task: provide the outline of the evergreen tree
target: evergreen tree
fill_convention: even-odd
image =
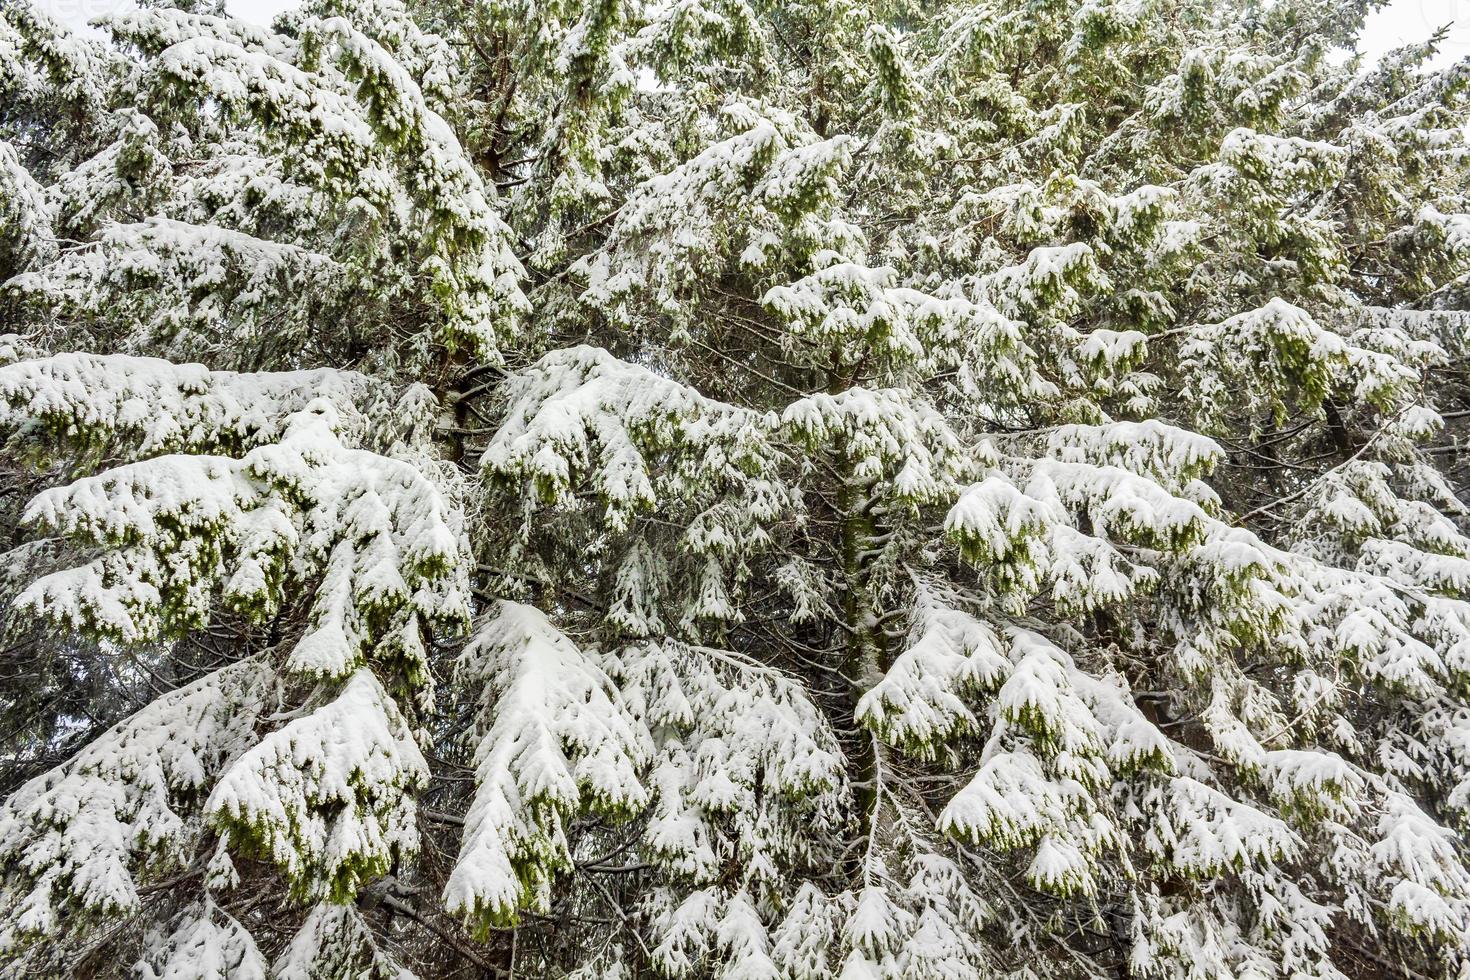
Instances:
[[[0,5],[0,517],[6,553],[0,578],[0,976],[351,980],[460,977],[875,978],[1462,978],[1470,963],[1470,475],[1470,62],[1430,71],[1439,36],[1367,65],[1351,51],[1374,0],[761,0],[307,0],[267,28],[228,18],[213,0],[159,0],[100,19],[98,37],[71,34],[27,0]]]

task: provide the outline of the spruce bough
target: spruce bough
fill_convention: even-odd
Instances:
[[[1470,411],[1470,61],[1433,70],[1439,36],[1366,64],[1351,51],[1374,0],[968,0],[952,3],[700,0],[309,0],[266,27],[228,18],[213,0],[154,0],[78,36],[20,0],[0,8],[0,566],[0,975],[289,980],[432,980],[457,976],[735,978],[1464,978],[1470,969],[1470,468],[1462,448]]]

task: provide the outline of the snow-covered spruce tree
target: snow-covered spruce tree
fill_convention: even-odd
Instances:
[[[1428,72],[1433,42],[1363,65],[1349,53],[1373,0],[970,0],[948,4],[718,0],[310,0],[267,28],[225,18],[210,0],[150,4],[102,19],[99,39],[70,34],[25,0],[0,5],[0,514],[6,552],[0,577],[0,976],[313,980],[487,977],[953,978],[1470,977],[1470,537],[1464,503],[1470,429],[1470,64]]]

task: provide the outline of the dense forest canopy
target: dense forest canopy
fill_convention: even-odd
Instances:
[[[228,980],[448,980],[452,978],[1178,978],[1470,978],[1470,454],[1470,61],[1431,71],[1438,37],[1366,65],[1351,49],[1376,0],[311,0],[264,27],[228,17],[217,0],[153,0],[72,34],[27,0],[4,0],[0,29],[0,976]]]

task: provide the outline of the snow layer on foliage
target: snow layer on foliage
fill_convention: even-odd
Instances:
[[[1121,602],[1157,581],[1157,573],[1147,565],[1134,564],[1114,541],[1173,548],[1187,544],[1200,534],[1209,518],[1196,501],[1174,495],[1158,483],[1117,466],[1043,458],[1021,464],[1017,480],[996,473],[964,490],[945,518],[945,530],[966,557],[983,567],[1015,600],[1036,593],[1050,580],[1053,598],[1064,608],[1087,610]],[[1077,529],[1084,519],[1091,533]]]
[[[1098,268],[1093,247],[1081,241],[1066,245],[1039,247],[1031,250],[1022,263],[1002,269],[986,278],[984,292],[991,303],[1005,316],[1023,320],[1044,311],[1053,315],[1063,315],[1076,309],[1082,298],[1082,289],[1105,287],[1109,284],[1105,274]]]
[[[1260,133],[1242,126],[1226,136],[1221,146],[1220,163],[1253,176],[1259,176],[1286,186],[1299,186],[1303,178],[1312,183],[1324,182],[1341,171],[1347,150],[1331,143]]]
[[[703,883],[713,879],[724,861],[737,860],[745,878],[772,882],[788,865],[820,861],[823,835],[835,825],[848,792],[842,754],[829,724],[798,684],[775,670],[726,651],[666,642],[640,644],[620,651],[615,663],[616,675],[630,712],[654,734],[655,756],[647,783],[658,791],[644,840],[659,865]]]
[[[69,30],[47,10],[35,3],[8,4],[0,19],[1,37],[7,42],[0,52],[6,59],[5,89],[16,87],[21,105],[28,99],[55,95],[83,113],[92,113],[107,103],[107,69],[117,67],[116,55],[97,40]]]
[[[1102,466],[1114,466],[1154,480],[1166,486],[1176,486],[1212,470],[1224,457],[1224,450],[1212,439],[1153,419],[1143,422],[1112,422],[1097,426],[1065,425],[1051,431],[1046,440],[1049,455],[1063,462],[1076,462]]]
[[[291,48],[290,41],[266,27],[240,19],[191,12],[181,9],[140,8],[113,11],[97,19],[97,24],[115,38],[136,43],[154,53],[161,52],[175,45],[193,38],[202,37],[266,53],[276,57],[289,56]]]
[[[719,204],[742,186],[757,185],[753,196],[779,200],[803,189],[793,177],[811,168],[778,164],[778,155],[791,147],[778,125],[743,103],[733,103],[724,110],[736,134],[713,144],[673,170],[644,182],[631,195],[614,233],[626,235],[650,232],[657,228],[682,225],[689,220],[691,205]],[[840,149],[846,141],[839,140],[823,149]]]
[[[1217,875],[1226,870],[1261,865],[1299,853],[1301,843],[1284,822],[1244,802],[1240,802],[1186,775],[1170,779],[1165,788],[1145,792],[1144,800],[1152,819],[1145,827],[1142,848],[1162,864],[1201,877]]]
[[[1068,788],[1054,784],[1043,769],[1041,760],[1028,750],[996,753],[986,760],[963,790],[950,801],[941,818],[940,827],[947,831],[961,830],[996,842],[1023,844],[1038,840],[1046,830],[1065,823],[1066,813],[1063,795]]]
[[[899,273],[890,266],[871,267],[845,259],[836,252],[825,251],[817,254],[818,271],[789,284],[772,287],[761,297],[761,305],[784,323],[787,333],[782,342],[802,360],[825,365],[834,356],[844,363],[858,363],[875,355],[896,362],[940,366],[957,362],[956,351],[991,350],[1011,346],[1018,340],[1018,325],[990,307],[957,295],[940,297],[900,285]]]
[[[771,518],[782,502],[774,487],[750,476],[766,466],[773,451],[767,436],[769,421],[759,413],[718,402],[645,367],[624,362],[597,348],[579,346],[548,354],[535,365],[513,377],[507,387],[508,411],[481,459],[481,469],[497,476],[524,478],[545,500],[564,501],[585,478],[603,503],[615,528],[625,526],[635,512],[657,506],[661,494],[679,494],[714,483],[749,484],[753,519]],[[675,472],[656,484],[647,458],[671,451],[675,453]]]
[[[131,912],[140,903],[136,875],[144,869],[186,864],[204,827],[195,802],[209,787],[224,765],[250,743],[257,720],[267,706],[273,672],[260,660],[249,660],[233,665],[161,697],[84,748],[74,760],[25,784],[0,807],[0,861],[19,870],[22,882],[11,882],[0,930],[0,947],[9,947],[27,934],[48,934],[59,928],[62,910],[72,905],[89,911]]]
[[[265,980],[272,975],[254,939],[239,922],[217,908],[212,900],[207,899],[200,905],[186,911],[177,929],[155,948],[149,950],[136,967],[140,980]]]
[[[535,608],[503,600],[461,655],[457,668],[459,678],[482,685],[480,741],[475,754],[477,789],[467,817],[460,854],[446,886],[445,899],[448,908],[501,921],[513,920],[523,907],[543,911],[549,908],[551,878],[572,865],[563,822],[586,807],[607,813],[630,815],[646,804],[649,795],[638,777],[651,752],[650,735],[624,706],[618,692],[603,670]]]
[[[136,461],[43,493],[27,507],[26,519],[107,547],[102,555],[83,565],[41,577],[27,588],[17,603],[32,613],[131,643],[148,641],[206,621],[216,599],[258,621],[280,606],[288,580],[321,576],[310,609],[309,629],[291,651],[290,667],[310,675],[340,677],[357,667],[370,647],[405,669],[410,686],[423,689],[428,681],[420,629],[429,624],[464,621],[469,613],[460,574],[459,518],[448,500],[412,463],[344,446],[337,433],[344,427],[333,403],[319,397],[292,411],[317,379],[350,391],[355,380],[333,374],[265,376],[259,403],[241,402],[255,376],[214,375],[199,369],[158,370],[162,362],[124,358],[99,366],[95,359],[81,357],[15,364],[0,370],[0,386],[10,382],[12,419],[40,417],[59,428],[71,413],[86,413],[93,426],[154,426],[144,437],[155,441],[253,446],[243,457],[173,455]],[[79,376],[91,371],[113,387],[115,401],[91,404]],[[32,399],[21,410],[19,394],[42,394]],[[173,418],[150,410],[150,404],[175,413]]]
[[[1323,327],[1306,311],[1277,297],[1258,310],[1241,313],[1220,323],[1193,327],[1180,351],[1191,382],[1190,397],[1203,405],[1225,401],[1225,387],[1231,380],[1245,382],[1247,392],[1261,399],[1269,391],[1298,385],[1309,398],[1320,400],[1330,382],[1349,385],[1352,398],[1385,407],[1397,404],[1403,392],[1420,381],[1419,367],[1444,356],[1437,346],[1422,342],[1409,349],[1409,359],[1354,345],[1338,333]]]
[[[184,356],[169,331],[281,328],[238,362],[291,364],[352,357],[389,379],[458,374],[466,355],[534,364],[450,395],[446,408],[489,426],[482,514],[461,515],[447,461],[421,430],[440,405],[419,392],[411,448],[369,416],[387,388],[343,373],[227,375],[190,365],[76,355],[0,368],[0,420],[37,481],[57,480],[24,513],[58,535],[29,551],[78,565],[32,582],[20,605],[82,633],[158,646],[195,627],[248,639],[285,609],[270,653],[160,700],[0,806],[6,942],[26,931],[86,935],[180,865],[220,898],[245,875],[269,889],[270,868],[205,857],[207,819],[236,852],[278,863],[297,892],[275,975],[405,977],[397,958],[437,965],[464,951],[429,938],[441,861],[410,862],[427,748],[474,751],[474,779],[435,782],[434,798],[470,806],[445,904],[549,974],[620,976],[644,961],[673,976],[911,978],[1018,974],[1340,978],[1361,952],[1388,971],[1454,973],[1470,944],[1470,875],[1451,825],[1469,812],[1470,543],[1451,479],[1462,322],[1470,233],[1464,196],[1463,72],[1420,74],[1412,51],[1362,73],[1321,55],[1349,41],[1358,13],[1280,0],[1243,17],[1176,18],[1178,5],[1128,1],[976,5],[956,17],[818,4],[560,5],[493,1],[424,35],[395,0],[322,0],[269,29],[163,6],[109,18],[121,54],[64,34],[23,2],[0,9],[0,129],[0,262],[21,269],[23,343],[113,345]],[[238,922],[182,892],[137,972],[174,977],[268,972]],[[542,605],[497,604],[457,665],[469,712],[431,712],[433,679],[473,607],[470,574]],[[526,299],[514,247],[534,266],[537,335],[506,351]],[[440,440],[460,460],[482,431],[462,420]],[[536,912],[511,938],[488,928]]]
[[[518,284],[525,272],[511,249],[511,232],[488,202],[493,197],[444,118],[429,108],[416,82],[375,39],[365,36],[342,17],[307,25],[310,33],[334,45],[341,54],[345,76],[360,83],[369,118],[411,156],[411,182],[434,219],[429,237],[438,255],[426,265],[437,290],[460,300],[449,309],[452,327],[476,342],[482,352],[493,353],[500,335],[507,333],[511,322],[530,308]]]
[[[607,246],[572,265],[586,283],[580,299],[620,322],[628,317],[625,298],[643,288],[654,290],[661,311],[682,327],[680,296],[703,287],[701,274],[730,264],[721,247],[729,236],[747,243],[740,251],[739,263],[760,269],[780,252],[785,231],[794,224],[834,248],[856,246],[858,232],[847,223],[810,220],[835,194],[836,178],[850,163],[851,140],[844,135],[820,140],[803,119],[779,109],[735,98],[720,108],[719,123],[727,134],[667,171],[647,178],[631,190],[610,231]]]
[[[154,216],[140,223],[106,225],[95,247],[68,251],[60,259],[10,280],[5,287],[31,302],[59,311],[98,311],[118,318],[130,306],[142,306],[139,328],[130,341],[132,346],[167,350],[179,331],[207,331],[210,342],[224,340],[235,316],[249,316],[301,297],[320,302],[338,292],[344,285],[342,267],[330,257],[298,246],[253,237],[241,232]]]
[[[207,35],[194,34],[181,37],[161,52],[153,70],[175,85],[195,87],[228,105],[241,106],[253,102],[281,113],[285,132],[301,135],[302,147],[328,179],[344,180],[351,169],[368,170],[376,161],[378,146],[373,130],[356,103],[337,79],[321,78],[282,59]]]
[[[90,238],[94,230],[122,216],[118,213],[135,200],[141,188],[155,189],[153,182],[165,180],[172,169],[166,150],[168,143],[154,120],[137,109],[119,109],[108,128],[113,140],[95,154],[59,176],[47,192],[56,210],[56,234]],[[32,263],[31,270],[45,269],[44,263]],[[129,220],[138,216],[135,209],[127,213]]]
[[[394,959],[381,950],[371,928],[355,907],[322,903],[313,907],[289,944],[271,966],[272,980],[339,980],[346,977],[355,980],[416,980],[414,974],[398,965]]]
[[[1098,536],[1138,542],[1158,547],[1177,546],[1198,536],[1209,518],[1200,505],[1193,500],[1174,495],[1154,481],[1118,466],[1066,462],[1041,458],[1032,464],[1032,481],[1028,489],[1061,502],[1069,510],[1087,516]]]
[[[1386,793],[1376,829],[1377,840],[1370,846],[1370,857],[1374,870],[1383,877],[1382,887],[1390,893],[1388,903],[1391,913],[1414,932],[1462,942],[1470,931],[1470,874],[1456,853],[1452,831],[1432,819],[1416,802],[1400,792]]]
[[[782,412],[781,423],[809,445],[841,443],[851,465],[851,480],[859,485],[882,480],[898,499],[915,503],[941,499],[972,468],[974,456],[964,448],[945,417],[931,406],[903,391],[851,388],[836,394],[819,393],[791,402]]]
[[[959,735],[975,731],[979,722],[967,702],[967,695],[995,687],[1011,668],[1001,639],[991,627],[963,610],[946,607],[940,597],[922,589],[915,606],[910,643],[880,680],[863,695],[856,708],[857,720],[880,734],[888,742],[909,746],[918,757],[932,756],[939,747]]]
[[[985,453],[967,450],[935,407],[897,391],[853,389],[833,395],[819,393],[790,403],[780,417],[719,402],[649,368],[622,361],[597,348],[575,347],[552,353],[509,379],[505,419],[488,445],[479,465],[504,491],[528,490],[556,508],[574,508],[579,494],[592,491],[612,529],[626,529],[642,512],[688,504],[698,508],[682,538],[693,554],[725,558],[754,550],[768,542],[767,523],[798,505],[793,494],[774,480],[774,472],[789,455],[780,443],[792,435],[810,449],[841,444],[850,455],[853,482],[881,481],[874,491],[912,505],[941,498]],[[691,604],[692,616],[729,619],[721,566],[706,563],[704,582],[708,595]]]
[[[74,353],[0,366],[0,424],[7,428],[46,427],[36,438],[74,439],[85,444],[94,441],[133,442],[114,447],[136,458],[174,451],[206,452],[221,449],[246,449],[280,440],[287,420],[317,398],[330,400],[342,421],[350,425],[358,402],[374,384],[357,373],[332,370],[249,373],[211,371],[199,364],[176,364],[156,358]]]
[[[399,710],[368,669],[353,673],[333,699],[271,733],[231,763],[211,792],[205,810],[237,847],[269,856],[283,871],[298,895],[343,901],[417,848],[416,810],[411,793],[428,782],[429,769]]]
[[[492,196],[446,121],[429,107],[417,82],[377,41],[363,34],[343,17],[300,20],[301,44],[264,43],[250,31],[240,31],[213,18],[169,11],[162,16],[130,20],[120,24],[131,39],[159,49],[148,70],[163,85],[215,98],[240,116],[270,127],[270,134],[299,152],[296,162],[304,178],[345,201],[360,198],[386,215],[397,211],[401,189],[392,168],[399,163],[410,199],[426,212],[428,230],[419,242],[429,253],[417,271],[426,275],[434,301],[444,314],[447,339],[461,338],[491,358],[529,306],[518,283],[525,272],[511,250],[509,231],[490,204]]]
[[[0,139],[0,212],[1,244],[24,263],[45,261],[55,256],[56,248],[52,238],[57,209],[45,190],[21,163],[14,147]]]
[[[1027,874],[1033,887],[1057,894],[1094,891],[1097,853],[1120,843],[1107,792],[1116,777],[1142,768],[1171,772],[1170,742],[1139,710],[1119,678],[1097,678],[1079,669],[1068,654],[1036,632],[1012,627],[1003,632],[1007,660],[991,714],[994,729],[982,752],[980,769],[939,814],[940,829],[1002,849],[1035,848]]]
[[[292,653],[292,665],[311,674],[339,675],[361,660],[365,644],[386,639],[394,657],[406,659],[413,685],[426,683],[419,627],[430,624],[454,625],[468,620],[468,600],[462,576],[459,518],[453,505],[414,463],[358,450],[342,450],[317,417],[299,419],[299,440],[290,434],[278,444],[262,447],[245,458],[245,465],[277,487],[293,488],[311,503],[302,516],[302,542],[320,566],[323,578],[312,608],[311,627]]]
[[[140,459],[44,492],[29,505],[25,517],[105,549],[93,562],[41,577],[17,600],[21,608],[123,641],[143,642],[209,619],[215,596],[258,618],[281,603],[289,580],[316,580],[306,634],[291,648],[286,666],[320,678],[345,678],[326,701],[257,741],[255,734],[275,670],[258,660],[237,665],[159,700],[56,772],[40,777],[6,803],[7,842],[26,849],[36,861],[25,889],[6,901],[5,942],[53,930],[67,903],[118,913],[137,904],[136,869],[187,862],[206,814],[240,850],[277,861],[298,895],[343,899],[413,850],[417,842],[412,795],[429,773],[400,710],[370,671],[355,668],[369,655],[409,692],[428,692],[424,627],[467,619],[466,601],[453,571],[459,552],[457,519],[447,501],[413,463],[344,446],[337,407],[316,392],[337,390],[349,410],[366,381],[331,371],[259,376],[218,373],[146,359],[73,355],[4,367],[9,424],[44,424],[65,438],[108,437],[109,443],[154,441],[197,450],[249,447],[243,456],[171,455]],[[112,398],[87,399],[89,387]],[[185,805],[209,795],[205,808]]]

